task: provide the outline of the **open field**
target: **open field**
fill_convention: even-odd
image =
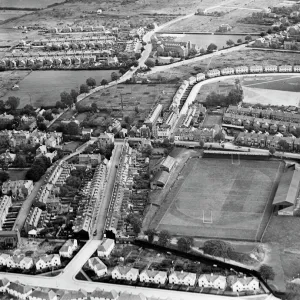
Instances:
[[[155,79],[159,76],[170,79],[170,80],[178,78],[183,79],[181,80],[188,79],[192,75],[194,75],[200,72],[203,72],[208,69],[218,68],[219,69],[227,67],[234,67],[244,65],[263,65],[263,66],[272,64],[279,65],[289,64],[292,65],[300,64],[300,58],[298,53],[288,53],[272,51],[263,51],[247,49],[248,50],[243,50],[226,53],[227,54],[216,55],[211,58],[205,58],[200,61],[178,67],[174,67],[167,70],[168,71],[157,72],[148,76],[149,79]]]
[[[160,220],[156,225],[157,230],[166,229],[179,235],[190,235],[203,237],[228,238],[250,240],[255,240],[263,217],[265,213],[265,207],[269,200],[273,187],[276,176],[279,171],[280,162],[274,161],[252,161],[235,159],[231,160],[225,159],[199,159],[195,158],[190,160],[178,178],[176,186],[174,186],[168,196],[174,198],[171,204],[164,212],[159,212],[162,216]]]
[[[207,114],[204,120],[203,125],[204,127],[208,126],[207,127],[213,126],[217,124],[217,125],[221,125],[222,123],[222,115],[209,115]]]
[[[124,84],[119,84],[119,85],[111,87],[103,91],[97,92],[80,102],[83,105],[90,105],[95,102],[99,108],[110,108],[114,110],[122,110],[121,96],[125,115],[130,115],[135,112],[135,108],[138,107],[139,111],[148,113],[154,106],[158,102],[164,105],[165,109],[169,106],[176,91],[178,87],[174,84],[132,84],[128,85]]]
[[[0,10],[0,22],[7,20],[12,18],[19,17],[26,14],[30,13],[33,11],[16,10]],[[1,3],[0,5],[1,7]]]
[[[26,168],[25,170],[15,170],[9,169],[8,172],[11,181],[20,180],[24,180],[25,178],[25,176],[27,172]]]
[[[65,1],[66,0],[1,0],[0,5],[0,7],[7,7],[26,8],[44,8],[48,6],[49,5],[56,3],[61,3]]]
[[[109,71],[33,71],[18,83],[20,89],[16,91],[9,90],[5,95],[1,95],[0,100],[6,100],[10,96],[18,96],[21,100],[20,107],[24,107],[27,103],[37,107],[54,105],[60,98],[60,93],[64,91],[69,91],[72,89],[79,89],[80,85],[85,82],[88,77],[93,77],[99,85],[102,79],[107,79],[109,82],[112,71],[108,70]]]

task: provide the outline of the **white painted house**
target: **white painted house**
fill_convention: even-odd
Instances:
[[[34,263],[32,258],[30,257],[25,256],[20,262],[20,267],[21,269],[25,269],[27,270],[33,267]]]
[[[245,74],[249,72],[249,70],[248,66],[239,66],[235,68],[236,75],[237,74]]]
[[[264,66],[264,71],[267,72],[277,72],[278,70],[278,69],[277,65],[268,65]]]
[[[198,283],[200,287],[204,287],[208,288],[209,287],[217,289],[222,289],[223,291],[226,287],[226,278],[225,276],[209,274],[203,274],[199,276]]]
[[[122,279],[129,281],[136,281],[138,277],[139,273],[139,270],[134,268],[128,267],[123,267],[117,266],[113,269],[112,274],[112,278],[121,280]]]
[[[196,78],[198,82],[204,80],[205,80],[205,74],[203,73],[198,73],[196,76]]]
[[[234,68],[230,67],[225,68],[221,69],[221,75],[231,75],[235,74],[235,72]]]
[[[70,239],[66,241],[60,249],[59,251],[59,255],[62,257],[66,257],[71,258],[72,256],[74,251],[78,248],[78,244],[76,239]]]
[[[23,300],[27,299],[27,298],[32,292],[32,288],[26,285],[23,285],[17,281],[15,282],[10,282],[6,289],[7,293],[20,299]]]
[[[255,65],[251,66],[250,67],[250,73],[262,73],[263,71],[263,66]]]
[[[140,273],[139,278],[141,282],[143,282],[150,283],[148,282],[159,284],[165,284],[168,278],[167,274],[168,273],[163,271],[149,270],[144,270]]]
[[[97,251],[97,255],[100,257],[108,257],[114,248],[115,246],[115,241],[112,239],[104,239],[98,247]]]
[[[259,280],[253,277],[244,277],[240,278],[235,276],[231,276],[230,280],[229,278],[230,285],[232,289],[234,292],[247,291],[258,291],[259,289]]]
[[[10,255],[3,253],[1,253],[0,256],[0,265],[7,265],[7,262],[10,257]]]
[[[0,280],[0,292],[6,292],[8,285],[9,287],[10,282],[5,278],[1,279]]]
[[[220,76],[221,72],[220,74],[220,70],[216,69],[212,69],[212,70],[207,71],[207,76],[210,78],[216,77]]]
[[[89,259],[88,262],[89,267],[95,272],[98,277],[100,277],[106,274],[107,274],[107,268],[105,264],[97,257],[93,257]]]
[[[35,264],[37,270],[41,270],[47,268],[51,268],[56,267],[61,265],[60,257],[58,254],[54,254],[48,255],[47,254],[40,257],[39,258],[36,262]]]
[[[182,272],[174,271],[169,275],[169,283],[172,284],[183,285],[190,286],[194,286],[196,281],[196,274],[194,273],[185,272],[181,271]]]

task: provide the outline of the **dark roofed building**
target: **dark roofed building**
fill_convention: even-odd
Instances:
[[[273,201],[273,205],[278,213],[278,215],[294,215],[294,207],[296,203],[299,194],[300,182],[300,170],[289,169],[288,171],[282,174],[277,191],[275,197]]]
[[[152,190],[153,189],[163,188],[166,184],[169,178],[169,173],[165,171],[160,171],[158,172],[157,172],[150,184]]]

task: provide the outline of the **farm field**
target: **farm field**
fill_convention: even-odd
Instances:
[[[178,178],[177,185],[172,188],[168,195],[173,201],[169,207],[158,213],[161,217],[159,221],[155,224],[151,224],[151,227],[156,227],[157,230],[168,230],[179,235],[190,235],[198,237],[228,238],[246,240],[255,240],[263,217],[265,213],[265,207],[269,200],[273,188],[273,184],[280,169],[280,163],[276,161],[253,161],[234,159],[233,161],[229,159],[202,159],[192,158],[187,164]]]
[[[272,64],[279,65],[289,64],[290,65],[296,65],[300,64],[300,59],[298,53],[292,53],[274,52],[247,49],[227,53],[226,54],[216,55],[211,58],[207,58],[203,57],[203,60],[189,64],[171,68],[166,71],[157,72],[146,77],[150,80],[155,79],[159,76],[170,80],[178,78],[183,79],[181,80],[187,79],[192,75],[194,75],[200,72],[204,72],[208,68],[210,69],[217,68],[219,69],[227,67],[234,67],[244,65],[250,66],[251,65],[261,65],[263,66]]]
[[[1,96],[0,99],[5,101],[10,96],[15,96],[21,99],[20,107],[24,107],[27,103],[37,107],[54,105],[60,98],[60,93],[64,91],[69,91],[72,89],[79,89],[80,85],[85,82],[88,77],[94,77],[98,85],[102,79],[107,79],[109,82],[112,70],[94,71],[46,71],[33,71],[18,83],[20,89],[15,91],[10,90],[6,94]]]
[[[92,103],[96,103],[99,108],[110,108],[114,110],[122,110],[121,96],[125,115],[130,115],[134,113],[137,106],[140,112],[144,112],[148,113],[154,107],[155,103],[159,103],[163,104],[166,109],[169,106],[176,91],[178,87],[174,84],[132,84],[128,85],[124,84],[119,84],[119,85],[111,87],[102,91],[97,92],[85,99],[80,102],[82,105],[87,106],[91,105]]]
[[[56,3],[61,3],[66,1],[64,0],[1,0],[0,5],[0,7],[7,7],[26,8],[44,8],[48,6],[49,5]]]

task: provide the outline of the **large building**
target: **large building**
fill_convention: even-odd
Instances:
[[[300,176],[300,170],[294,169],[294,167],[290,167],[286,172],[282,174],[276,194],[273,201],[273,205],[275,212],[279,215],[286,215],[291,216],[295,215],[300,212],[299,202]]]

